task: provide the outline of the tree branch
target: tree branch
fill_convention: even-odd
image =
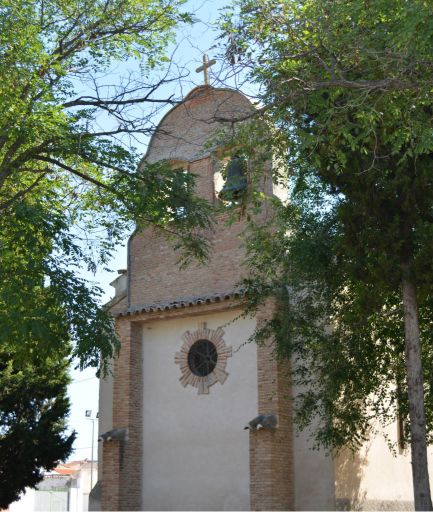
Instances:
[[[53,158],[47,157],[41,156],[43,155],[39,155],[34,159],[50,163],[59,167],[81,178],[82,179],[111,192],[111,193],[115,193],[108,185],[98,180],[67,165]]]
[[[41,181],[50,171],[49,169],[40,174],[34,182],[28,187],[27,188],[20,191],[7,201],[3,203],[0,203],[0,210],[4,210],[8,208],[13,202],[22,197],[29,192],[35,188]]]
[[[91,106],[114,105],[129,105],[141,103],[158,103],[165,104],[176,105],[180,103],[180,101],[172,99],[173,95],[167,99],[151,99],[147,97],[138,98],[125,100],[103,100],[93,97],[87,96],[83,96],[77,99],[65,103],[62,105],[64,108],[68,108],[78,106]],[[87,101],[86,98],[90,98]]]

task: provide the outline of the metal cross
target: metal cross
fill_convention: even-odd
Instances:
[[[209,79],[208,68],[209,68],[215,64],[216,64],[216,60],[213,59],[209,61],[207,54],[203,55],[203,65],[196,69],[196,73],[197,71],[198,73],[202,71],[204,72],[204,81],[205,85],[209,85]]]

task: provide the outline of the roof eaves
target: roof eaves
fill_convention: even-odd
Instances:
[[[242,290],[238,289],[229,291],[199,296],[181,297],[177,299],[169,301],[164,301],[133,306],[122,312],[117,313],[115,316],[126,316],[143,313],[160,312],[191,307],[201,305],[225,301],[226,300],[241,299],[246,293]]]

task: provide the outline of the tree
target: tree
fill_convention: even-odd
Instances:
[[[75,433],[68,436],[64,434],[69,407],[69,400],[67,396],[68,373],[67,348],[61,353],[57,352],[52,356],[47,357],[34,354],[23,363],[15,360],[13,354],[2,349],[0,351],[0,455],[0,508],[7,509],[10,503],[16,500],[26,487],[34,487],[43,478],[42,469],[52,470],[60,460],[64,460],[71,454]]]
[[[113,248],[135,224],[140,226],[151,224],[163,231],[182,252],[180,258],[185,263],[193,256],[204,260],[208,248],[197,228],[209,228],[211,223],[206,203],[194,197],[194,177],[177,171],[162,163],[151,165],[142,164],[132,144],[140,136],[148,136],[152,131],[152,117],[159,108],[176,102],[172,97],[156,98],[159,87],[176,79],[168,74],[152,83],[148,76],[165,59],[164,52],[177,24],[191,21],[189,15],[180,11],[181,1],[138,0],[70,1],[48,0],[32,2],[1,0],[0,72],[4,78],[0,87],[0,264],[1,344],[11,345],[25,357],[31,343],[37,343],[48,352],[68,339],[73,343],[72,357],[77,357],[81,367],[104,365],[118,347],[110,319],[98,303],[99,289],[80,279],[77,270],[85,264],[92,271],[99,265],[105,265]],[[114,64],[136,58],[141,70],[110,83],[107,77]]]
[[[165,163],[151,165],[141,162],[134,146],[153,133],[153,117],[163,107],[177,103],[173,96],[161,97],[160,89],[178,79],[169,69],[161,76],[162,64],[168,64],[164,53],[177,25],[190,22],[190,16],[181,11],[182,0],[0,0],[0,245],[0,352],[8,354],[0,373],[0,380],[14,375],[7,362],[24,375],[29,372],[35,396],[51,398],[58,409],[58,430],[53,430],[52,451],[44,452],[35,429],[21,435],[23,443],[33,437],[36,457],[23,459],[21,467],[7,455],[9,437],[2,437],[0,451],[4,472],[19,466],[24,475],[33,475],[26,483],[33,485],[40,476],[39,467],[51,468],[57,458],[67,456],[71,438],[66,441],[61,434],[66,408],[61,385],[50,387],[31,373],[33,367],[48,372],[55,369],[56,354],[82,367],[91,366],[105,373],[119,346],[111,318],[100,304],[101,290],[79,276],[83,266],[94,271],[98,265],[106,264],[114,247],[135,226],[152,225],[163,232],[180,252],[180,263],[186,263],[193,257],[203,260],[208,252],[203,230],[211,227],[208,204],[194,195],[194,176],[174,169]],[[10,412],[2,402],[0,429],[7,429],[7,414],[18,414],[19,402]],[[121,75],[112,68],[132,65],[134,60],[136,71]]]
[[[266,238],[261,229],[256,231],[250,246],[254,280],[249,282],[252,293],[275,290],[276,283],[269,271],[278,260],[289,287],[279,291],[286,305],[267,328],[277,333],[280,353],[297,357],[294,374],[310,390],[300,395],[299,417],[305,424],[318,414],[322,421],[316,438],[327,446],[360,445],[368,436],[367,419],[379,416],[384,424],[396,411],[409,417],[415,509],[432,510],[427,463],[427,443],[432,436],[431,380],[432,260],[433,211],[432,138],[432,7],[424,2],[290,1],[266,1],[259,4],[248,0],[239,1],[236,13],[228,14],[223,27],[230,38],[228,55],[242,59],[240,64],[261,87],[262,113],[287,136],[285,142],[295,186],[292,205],[282,211],[279,244],[275,235],[267,256],[257,250],[257,244]]]

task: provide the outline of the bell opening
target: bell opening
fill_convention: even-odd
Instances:
[[[228,202],[232,202],[241,199],[247,188],[246,169],[247,163],[245,157],[237,155],[232,157],[225,170],[226,177],[224,185],[219,194],[219,199]]]

